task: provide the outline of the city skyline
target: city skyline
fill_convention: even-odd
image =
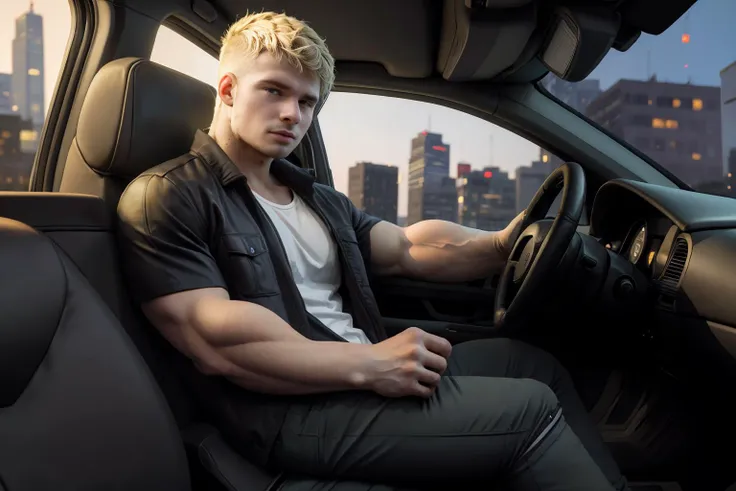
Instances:
[[[448,108],[414,101],[359,94],[333,93],[319,118],[336,187],[347,194],[349,168],[357,162],[366,161],[397,166],[400,174],[399,215],[406,215],[408,172],[411,139],[424,129],[441,134],[451,146],[450,167],[454,171],[457,162],[470,162],[475,170],[488,166],[497,166],[513,175],[517,167],[529,165],[539,157],[539,148],[518,136],[483,120]],[[736,16],[736,3],[723,0],[700,0],[686,15],[660,36],[645,35],[626,53],[611,51],[589,78],[598,79],[603,91],[621,78],[641,80],[654,73],[659,81],[678,82],[718,86],[720,71],[736,59],[736,32],[731,30],[728,19]],[[34,10],[44,17],[45,105],[49,103],[66,47],[71,19],[68,4],[56,0],[35,0]],[[188,42],[163,27],[157,36],[152,59],[214,85],[218,61],[197,48],[185,49]],[[15,19],[29,8],[29,0],[5,0],[0,10],[4,14],[0,19],[4,24],[0,29],[0,73],[9,73],[12,69],[10,55]],[[690,34],[690,42],[686,44],[680,41],[683,33]]]

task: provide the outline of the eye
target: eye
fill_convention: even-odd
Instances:
[[[281,93],[282,92],[278,89],[270,87],[266,88],[265,87],[265,91],[273,95],[280,95]]]

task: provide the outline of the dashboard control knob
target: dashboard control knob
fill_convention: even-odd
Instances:
[[[623,277],[616,281],[614,288],[614,295],[617,299],[622,300],[626,300],[633,296],[636,288],[634,283],[631,278],[627,277]]]

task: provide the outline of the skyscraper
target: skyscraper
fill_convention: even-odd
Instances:
[[[366,162],[360,162],[349,169],[349,175],[348,196],[355,206],[363,210],[368,214],[395,224],[397,223],[398,188],[398,167],[383,165]]]
[[[425,219],[439,219],[457,222],[457,193],[455,180],[449,177],[450,157],[450,145],[443,143],[441,134],[424,131],[412,140],[412,148],[409,166],[408,199],[408,214],[407,221],[409,225]]]
[[[736,150],[736,60],[720,72],[721,84],[721,92],[722,150],[724,161],[724,165],[726,172],[732,172],[729,166],[729,160],[732,150]]]
[[[619,80],[588,106],[587,114],[591,119],[649,156],[678,177],[693,187],[712,181],[722,181],[724,172],[721,139],[721,87],[659,82],[654,78],[647,81]]]
[[[44,121],[44,65],[43,42],[43,19],[33,11],[33,2],[31,2],[29,11],[17,18],[15,24],[15,37],[12,43],[12,62],[13,66],[12,81],[12,93],[13,105],[17,107],[17,112],[23,120],[31,121],[34,131],[24,134],[21,139],[21,144],[23,151],[34,151],[38,141],[38,137]]]
[[[12,114],[12,105],[13,105],[11,97],[12,87],[12,75],[5,73],[0,73],[0,114]]]

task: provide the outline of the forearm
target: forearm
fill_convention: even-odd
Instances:
[[[198,303],[194,316],[195,329],[207,342],[219,359],[214,361],[215,371],[247,389],[261,392],[284,394],[298,394],[345,390],[360,388],[370,346],[340,342],[317,342],[305,338],[270,310],[253,303],[211,298]]]
[[[363,388],[365,380],[362,360],[366,346],[351,343],[306,341],[306,343],[296,343],[275,341],[244,344],[223,349],[221,353],[238,368],[226,376],[233,382],[249,390],[272,394],[293,395],[352,390]]]
[[[501,270],[506,260],[506,255],[499,245],[495,232],[481,231],[450,222],[438,220],[426,220],[414,224],[406,228],[405,232],[410,244],[403,262],[405,274],[414,278],[445,282],[457,282],[483,278]]]

